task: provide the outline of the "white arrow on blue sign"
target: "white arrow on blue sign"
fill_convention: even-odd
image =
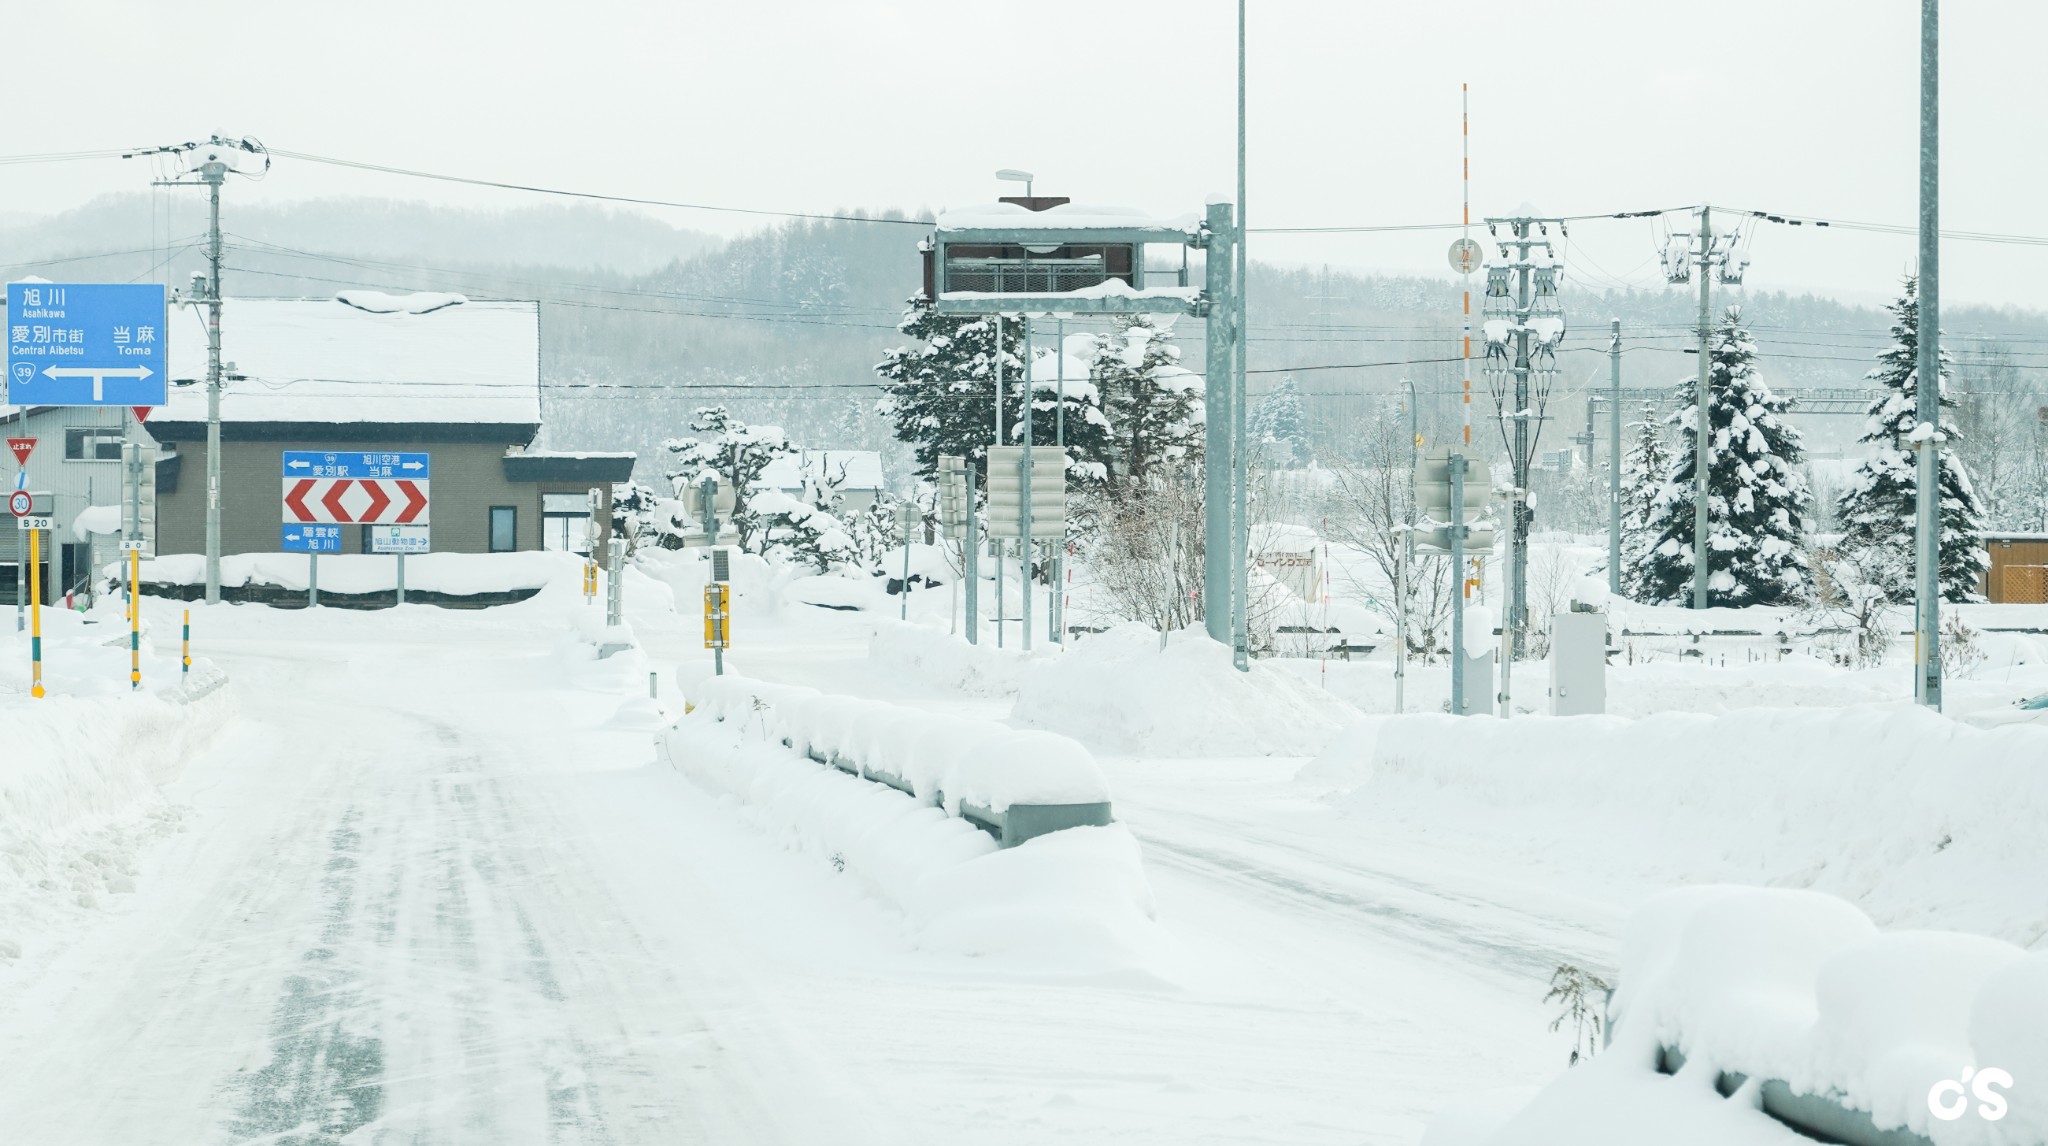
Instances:
[[[430,455],[426,453],[409,453],[353,450],[349,451],[282,451],[283,476],[287,478],[341,478],[354,479],[379,478],[430,479]]]
[[[161,284],[60,284],[16,282],[7,285],[7,367],[8,401],[15,405],[112,406],[160,406],[166,403],[168,370],[165,292]]]
[[[339,553],[341,546],[341,525],[301,524],[293,523],[283,525],[281,549],[286,552]]]

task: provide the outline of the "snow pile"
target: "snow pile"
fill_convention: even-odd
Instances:
[[[1830,710],[1754,709],[1731,715],[1663,714],[1634,720],[1605,716],[1501,720],[1427,715],[1367,720],[1336,741],[1303,775],[1341,790],[1332,798],[1374,832],[1404,829],[1543,869],[1628,885],[1707,880],[1807,886],[1844,895],[1887,926],[1942,926],[1991,935],[2032,948],[2048,945],[2048,898],[2041,895],[2041,873],[2048,870],[2048,842],[2038,828],[2048,817],[2048,728],[2019,725],[1980,730],[1909,704]]]
[[[6,729],[5,767],[0,767],[0,946],[0,962],[22,955],[26,941],[62,916],[98,906],[102,894],[134,890],[135,850],[148,839],[174,829],[179,815],[157,791],[225,725],[233,709],[228,693],[217,692],[189,704],[153,693],[104,697],[51,696],[37,700],[13,693],[0,702],[0,726]]]
[[[704,678],[690,687],[692,705],[711,719],[728,722],[796,752],[909,790],[918,800],[936,804],[957,815],[963,802],[1000,813],[1013,804],[1060,804],[1109,802],[1108,781],[1086,748],[1065,736],[1016,729],[991,721],[941,715],[887,703],[729,675]]]
[[[117,505],[106,506],[94,505],[82,510],[74,520],[72,527],[72,538],[79,543],[90,543],[94,535],[119,535],[123,530],[124,512],[122,507]]]
[[[1603,1141],[1607,1136],[1579,1137],[1581,1128],[1620,1131],[1616,1105],[1601,1092],[1648,1074],[1664,1047],[1684,1055],[1679,1081],[1710,1085],[1723,1071],[1784,1083],[1793,1094],[1817,1095],[1868,1115],[1880,1130],[1901,1127],[1946,1146],[2048,1143],[2048,955],[1979,936],[1934,931],[1879,932],[1867,916],[1840,899],[1813,892],[1709,885],[1679,889],[1653,898],[1632,916],[1624,941],[1614,1043],[1560,1099],[1545,1092],[1491,1140],[1499,1142]],[[1943,1105],[1965,1102],[1964,1117],[1938,1120],[1930,1111],[1930,1092],[1951,1079]]]
[[[1124,624],[1072,644],[1062,656],[1032,665],[1021,683],[1013,718],[1021,724],[1062,732],[1104,751],[1153,757],[1302,756],[1317,754],[1359,712],[1348,705],[1270,665],[1254,661],[1249,674],[1235,670],[1229,648],[1196,631],[1174,632],[1162,650],[1158,632],[1141,625]]]
[[[1031,654],[987,644],[974,645],[934,627],[892,620],[881,621],[870,644],[869,657],[877,669],[894,675],[957,690],[970,695],[996,697],[1016,694],[1027,667],[1036,661],[1059,655],[1058,647],[1041,647]]]
[[[429,592],[462,596],[540,589],[552,580],[567,578],[579,584],[583,558],[564,552],[532,551],[488,554],[430,553],[406,557],[407,592]],[[242,553],[221,557],[221,583],[228,586],[273,585],[292,592],[308,588],[309,555],[293,553]],[[322,592],[357,594],[393,591],[396,583],[396,561],[391,555],[331,554],[321,556],[317,574]],[[169,554],[146,559],[139,564],[142,582],[157,585],[195,585],[205,582],[205,558],[198,554]]]
[[[910,710],[729,676],[697,682],[693,710],[663,735],[663,749],[673,766],[707,790],[736,799],[754,825],[846,873],[904,912],[921,947],[970,955],[997,957],[1043,972],[1091,972],[1137,964],[1156,943],[1153,900],[1135,840],[1122,825],[1064,829],[1003,850],[991,836],[926,799],[921,785],[943,781],[945,802],[956,810],[963,793],[994,802],[1099,794],[1100,773],[1079,746],[1044,734],[1020,733],[975,721],[941,721]],[[919,798],[801,756],[804,749],[859,758],[862,769],[889,758],[920,779]]]

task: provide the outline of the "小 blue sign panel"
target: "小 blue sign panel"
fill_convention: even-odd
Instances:
[[[388,478],[421,480],[430,478],[430,455],[426,453],[406,453],[375,451],[282,451],[283,477],[364,479],[369,478]]]
[[[288,523],[282,526],[282,538],[281,549],[286,552],[337,553],[341,550],[341,525]]]
[[[18,405],[99,406],[162,406],[166,403],[168,375],[165,290],[160,284],[61,284],[16,282],[7,285],[7,363],[8,401]]]

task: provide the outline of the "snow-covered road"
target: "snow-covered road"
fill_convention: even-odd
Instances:
[[[1617,917],[1609,905],[1561,900],[1469,860],[1375,847],[1290,786],[1291,763],[1109,761],[1121,816],[1143,840],[1169,948],[1147,969],[1077,980],[995,969],[914,948],[897,915],[816,859],[786,851],[676,773],[655,763],[647,727],[613,717],[649,667],[630,656],[596,664],[565,654],[558,615],[540,604],[480,613],[209,610],[194,625],[239,692],[241,717],[173,786],[185,829],[143,855],[138,891],[0,977],[0,1119],[10,1141],[61,1143],[343,1142],[511,1143],[1092,1141],[1414,1143],[1429,1112],[1475,1086],[1538,1084],[1560,1067],[1565,1047],[1538,1001],[1559,958],[1606,964]],[[760,663],[837,676],[858,636],[762,623],[751,634]],[[684,654],[684,619],[635,618],[659,666]],[[927,695],[922,702],[981,711],[987,703]]]

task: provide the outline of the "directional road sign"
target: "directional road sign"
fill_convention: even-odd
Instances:
[[[339,525],[297,524],[287,523],[282,526],[281,550],[288,552],[339,553],[341,546],[341,529]]]
[[[429,454],[370,451],[283,451],[283,517],[287,523],[345,523],[423,525],[429,524]]]
[[[430,552],[430,527],[422,525],[375,525],[370,528],[371,552],[379,554],[424,554]]]
[[[28,491],[18,489],[10,493],[8,503],[10,512],[17,518],[29,516],[33,509],[33,500],[31,495]]]
[[[164,288],[158,284],[60,284],[18,282],[7,285],[7,363],[8,399],[14,405],[163,405],[167,395],[166,305]]]

